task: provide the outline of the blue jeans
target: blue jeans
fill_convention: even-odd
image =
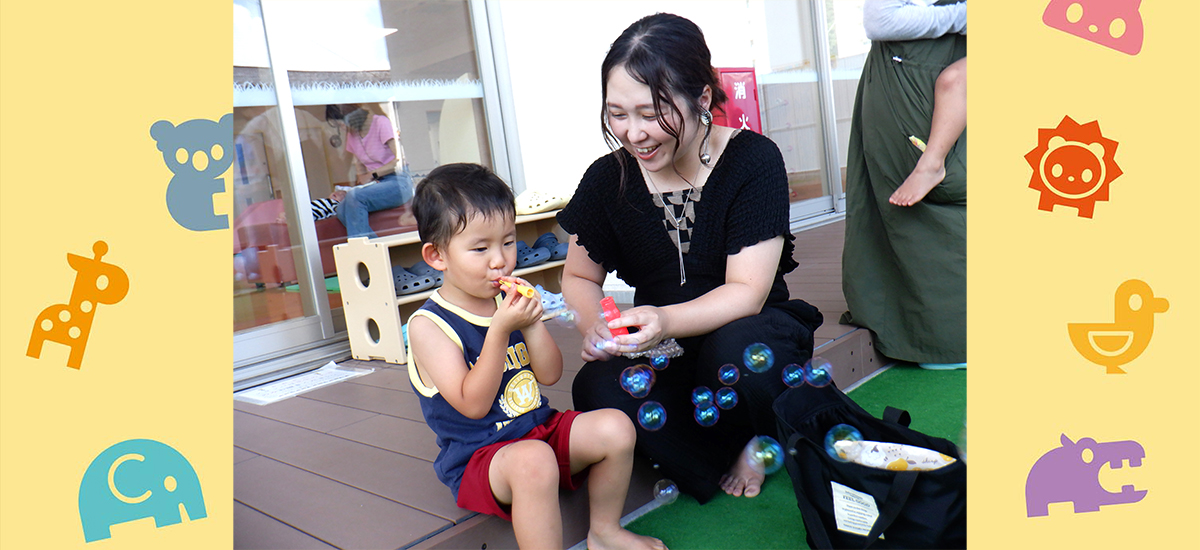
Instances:
[[[413,180],[407,164],[402,171],[386,175],[376,182],[367,186],[357,186],[350,189],[337,207],[336,216],[345,227],[349,238],[366,236],[373,238],[377,236],[370,226],[368,219],[369,213],[401,206],[412,199],[414,192]]]

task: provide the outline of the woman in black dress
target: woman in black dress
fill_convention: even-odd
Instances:
[[[578,313],[578,327],[584,337],[583,366],[573,385],[574,404],[579,411],[614,406],[636,419],[639,406],[653,400],[664,406],[668,419],[660,430],[639,429],[638,450],[652,459],[684,491],[705,503],[720,489],[736,496],[756,496],[765,477],[740,458],[751,437],[777,433],[771,403],[786,388],[779,373],[784,366],[809,360],[813,346],[812,332],[822,323],[819,311],[801,300],[790,300],[783,275],[795,268],[785,166],[776,144],[759,134],[713,125],[711,112],[725,101],[701,30],[689,20],[670,14],[655,14],[635,22],[613,43],[602,65],[602,131],[614,151],[596,160],[586,171],[570,203],[558,216],[558,223],[572,236],[562,284],[565,299]],[[650,361],[622,355],[650,350],[667,338],[674,338],[685,352],[660,371],[649,395],[638,399],[622,389],[617,378],[626,367]],[[697,387],[722,388],[716,372],[725,364],[739,366],[738,405],[721,412],[717,424],[704,428],[693,419],[692,391]],[[635,306],[607,325],[599,316],[603,280],[611,270],[636,289]],[[743,351],[753,343],[765,344],[774,352],[774,366],[762,373],[743,367]],[[636,327],[629,335],[612,337],[609,328]]]

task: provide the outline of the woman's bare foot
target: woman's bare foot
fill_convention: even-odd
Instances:
[[[726,475],[721,478],[720,486],[726,493],[736,497],[740,496],[753,497],[758,495],[761,490],[761,486],[765,479],[765,475],[752,468],[748,459],[748,448],[740,455]]]
[[[623,550],[627,549],[640,550],[667,550],[666,545],[656,538],[639,535],[619,527],[604,533],[590,529],[587,537],[587,549],[592,550]]]
[[[919,202],[937,185],[944,179],[945,175],[944,161],[938,161],[922,155],[912,173],[894,193],[889,199],[889,203],[900,206],[910,206]]]

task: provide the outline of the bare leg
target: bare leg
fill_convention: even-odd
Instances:
[[[570,437],[571,472],[575,474],[590,466],[588,477],[590,524],[587,540],[588,550],[655,549],[665,550],[666,546],[658,539],[635,534],[620,526],[621,513],[625,501],[632,469],[636,433],[631,421],[623,412],[615,409],[601,409],[577,415],[572,425]]]
[[[941,182],[945,176],[944,160],[950,149],[966,127],[966,57],[946,67],[938,77],[935,87],[934,108],[929,139],[926,148],[913,171],[889,199],[890,203],[901,206],[910,206],[922,200],[930,190]]]
[[[505,446],[494,456],[489,467],[489,481],[493,495],[499,502],[511,505],[512,522],[518,546],[524,550],[562,548],[562,521],[558,495],[559,476],[557,462],[553,449],[545,442],[537,440],[524,440]]]
[[[745,449],[731,467],[729,472],[720,480],[720,484],[727,494],[735,496],[755,497],[761,492],[761,486],[765,479],[765,474],[757,471],[750,467],[750,462],[747,455],[749,449]]]

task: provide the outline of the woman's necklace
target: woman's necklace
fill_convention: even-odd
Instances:
[[[695,214],[694,204],[701,199],[701,190],[693,186],[690,181],[685,180],[690,187],[682,192],[681,208],[678,217],[674,211],[674,202],[665,194],[660,191],[651,177],[649,172],[639,165],[646,180],[655,192],[657,206],[662,206],[667,218],[664,223],[669,219],[674,230],[667,230],[673,237],[677,247],[680,270],[680,287],[686,283],[686,271],[684,263],[685,243],[682,243],[682,234],[687,228],[685,220],[691,218],[694,222]],[[701,167],[698,168],[694,179],[698,180]]]

